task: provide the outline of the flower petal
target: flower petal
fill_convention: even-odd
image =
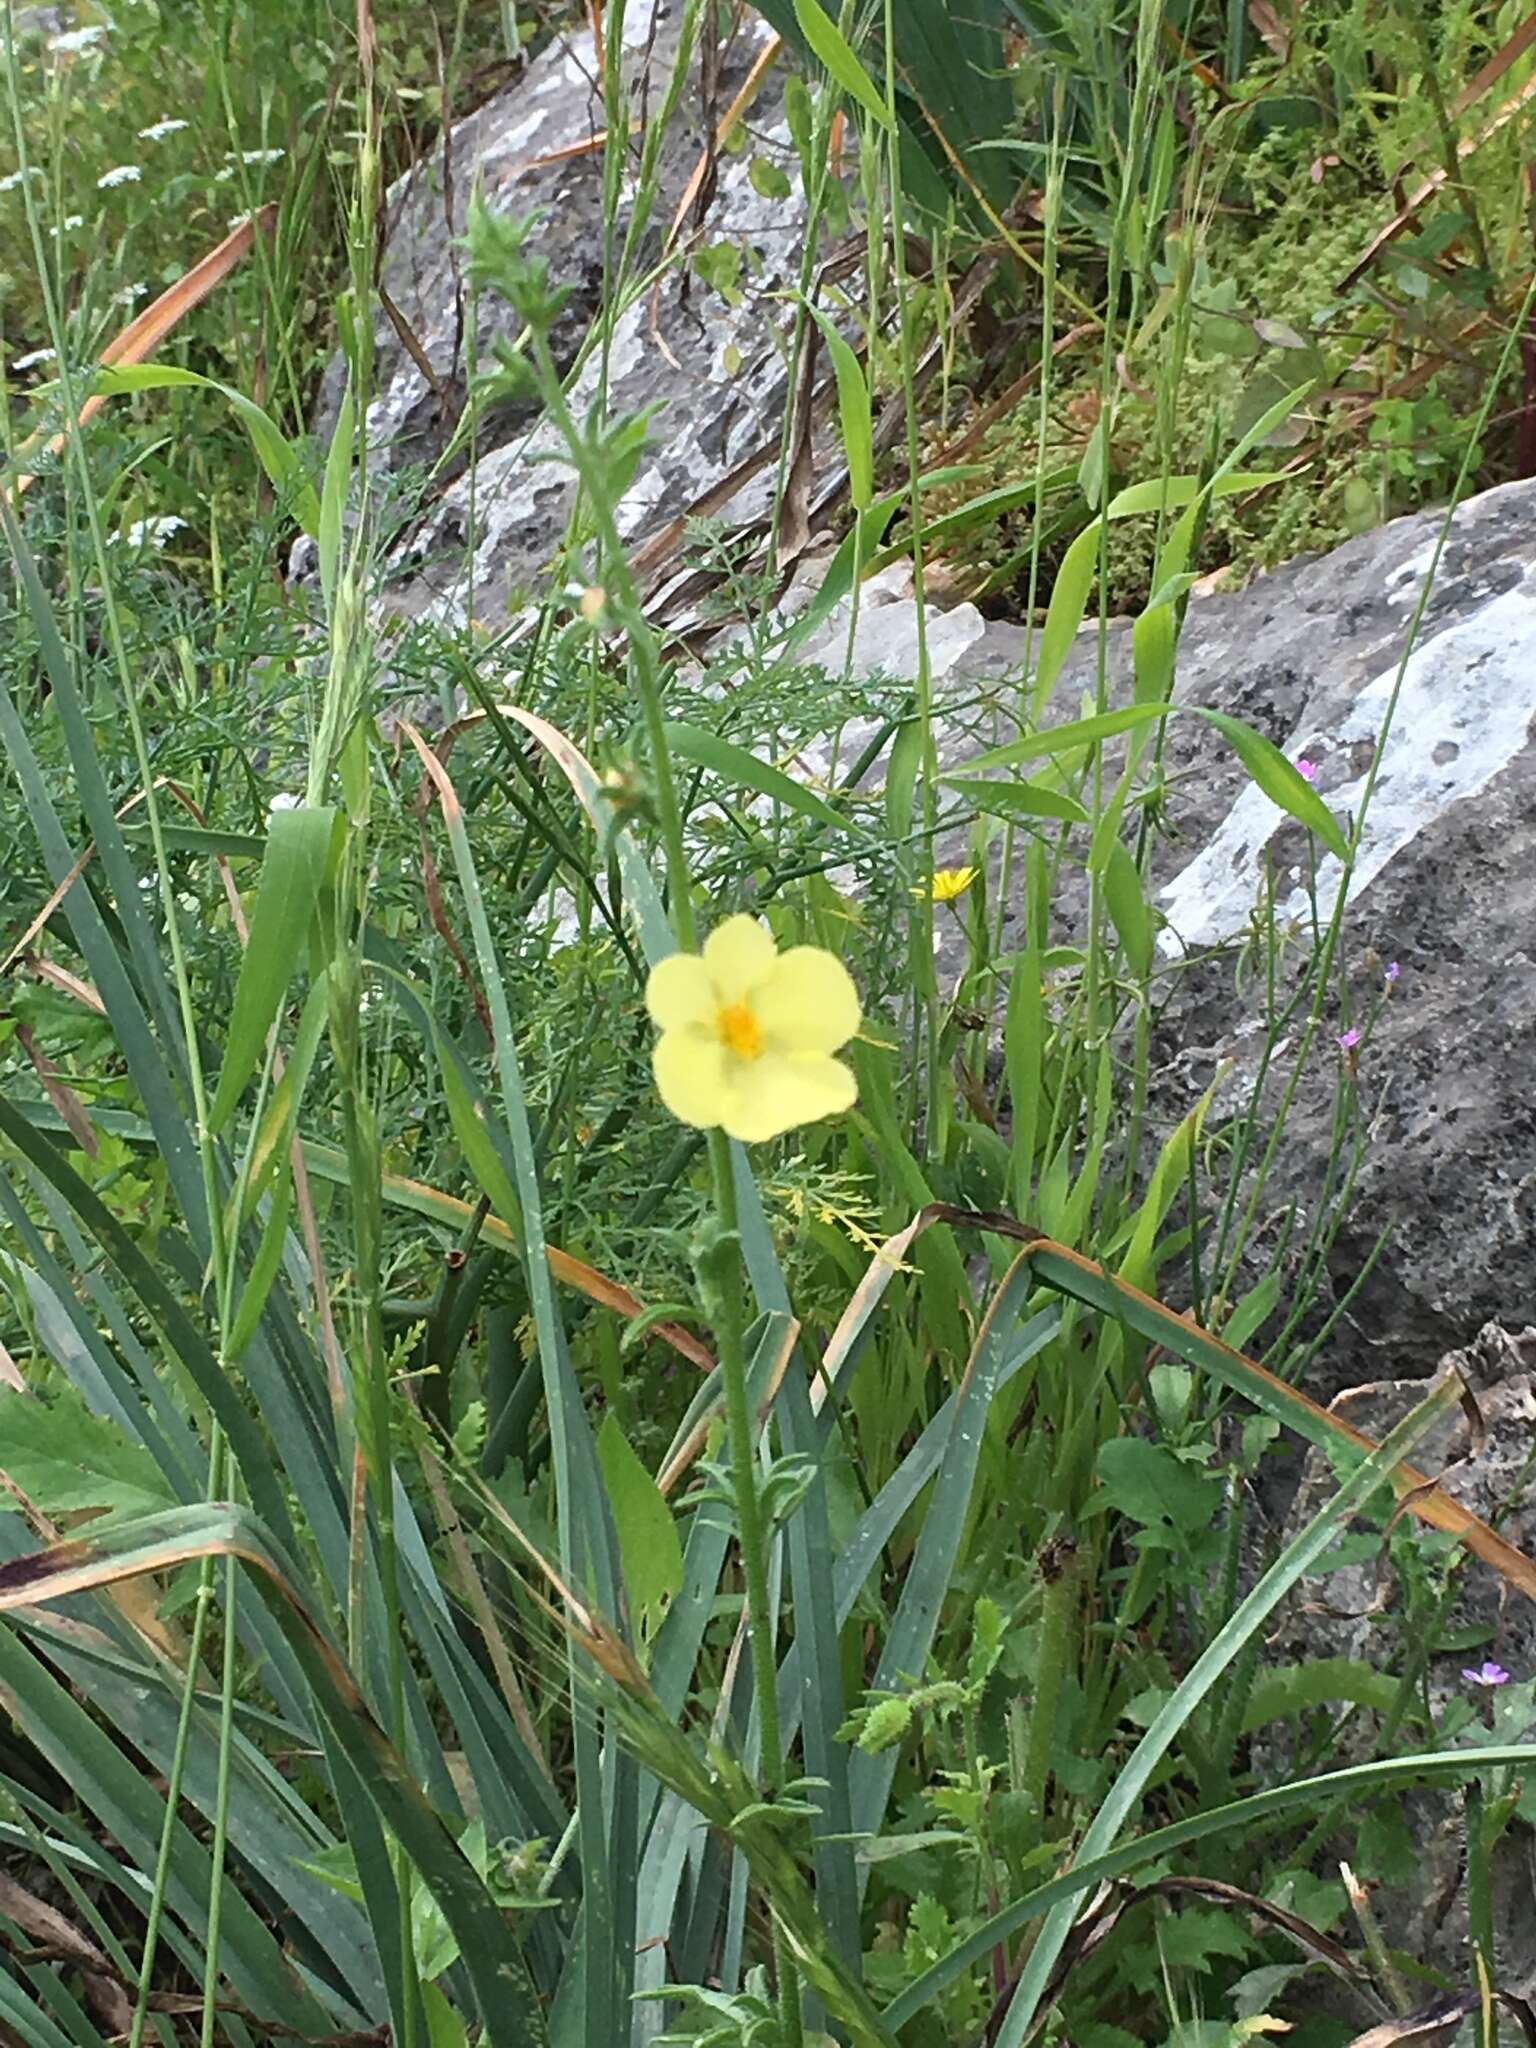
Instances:
[[[726,1079],[726,1057],[724,1048],[714,1036],[696,1026],[664,1031],[652,1051],[653,1076],[664,1105],[676,1119],[695,1128],[708,1129],[721,1123],[734,1098]]]
[[[703,961],[719,1003],[730,1004],[743,1000],[750,990],[772,973],[777,957],[774,942],[766,927],[750,915],[741,913],[731,916],[713,930],[703,946]]]
[[[857,989],[842,962],[834,954],[815,946],[792,947],[778,958],[775,971],[753,1000],[754,1013],[772,1049],[787,1052],[830,1053],[842,1045],[857,1031],[861,1017]]]
[[[646,1005],[652,1020],[664,1031],[706,1024],[712,1019],[716,1006],[709,974],[703,960],[696,954],[676,952],[662,959],[650,972],[645,989]]]
[[[855,1078],[848,1066],[819,1052],[769,1053],[753,1063],[739,1090],[731,1091],[719,1119],[730,1136],[746,1143],[762,1142],[801,1125],[850,1108],[857,1094]]]

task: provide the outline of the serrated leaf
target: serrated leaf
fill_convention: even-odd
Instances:
[[[47,1399],[8,1389],[0,1391],[0,1467],[43,1513],[52,1516],[97,1510],[125,1513],[152,1513],[174,1504],[174,1497],[150,1452],[115,1424],[94,1413],[73,1388],[55,1378]],[[0,1513],[19,1512],[19,1501],[0,1488]]]
[[[1219,1484],[1182,1460],[1164,1446],[1140,1437],[1125,1437],[1108,1440],[1100,1449],[1097,1468],[1108,1506],[1144,1526],[1171,1528],[1183,1534],[1194,1534],[1208,1527],[1222,1496]]]

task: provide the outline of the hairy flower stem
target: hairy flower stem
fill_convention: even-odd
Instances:
[[[1078,1595],[1074,1553],[1070,1547],[1058,1553],[1053,1548],[1049,1563],[1042,1558],[1043,1593],[1038,1652],[1021,1786],[1030,1816],[1043,1840],[1047,1831],[1046,1796],[1063,1680],[1072,1645],[1072,1622]]]
[[[776,1789],[783,1773],[782,1735],[777,1702],[777,1668],[768,1594],[767,1547],[755,1467],[752,1424],[743,1339],[743,1297],[738,1215],[729,1140],[718,1127],[708,1135],[717,1227],[697,1260],[700,1284],[715,1330],[726,1412],[729,1460],[747,1607],[748,1639],[760,1720],[760,1776],[766,1789]],[[596,526],[607,609],[625,632],[649,750],[654,802],[666,861],[670,918],[680,950],[695,951],[698,944],[681,810],[666,731],[660,657],[627,561],[614,515],[611,482],[594,444],[581,432],[572,413],[544,331],[530,323],[529,348],[540,396],[566,445]],[[789,2048],[803,2039],[798,1971],[785,1941],[775,1934],[781,2029]]]

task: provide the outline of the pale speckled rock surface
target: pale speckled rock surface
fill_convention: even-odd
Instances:
[[[786,377],[771,331],[789,316],[766,296],[796,279],[801,244],[799,199],[765,199],[749,180],[754,152],[791,166],[779,87],[772,77],[748,115],[750,147],[718,160],[718,184],[702,235],[706,243],[733,242],[742,252],[742,302],[732,306],[682,265],[616,320],[608,382],[609,413],[630,412],[659,401],[651,450],[622,506],[620,527],[636,540],[680,510],[781,427]],[[385,286],[416,336],[453,411],[464,397],[469,296],[461,274],[465,206],[477,180],[489,206],[512,215],[543,214],[532,245],[573,293],[551,339],[558,364],[569,367],[599,308],[603,284],[602,149],[582,149],[604,127],[589,35],[558,38],[532,61],[523,75],[453,129],[450,204],[441,151],[392,190]],[[539,459],[557,448],[552,431],[514,404],[483,420],[473,477],[462,466],[395,546],[389,602],[399,611],[457,622],[474,613],[493,618],[545,572],[562,535],[572,489],[568,471]],[[387,318],[377,328],[377,395],[370,408],[370,433],[391,468],[432,465],[450,438],[453,422]],[[696,66],[662,150],[658,198],[643,239],[641,269],[653,261],[700,156],[706,129]],[[659,105],[676,54],[679,0],[631,0],[624,19],[627,66],[642,105]],[[769,30],[748,11],[722,61],[714,118],[729,105]],[[515,333],[515,316],[488,293],[480,301],[477,359],[489,365],[494,338]],[[758,516],[768,507],[772,463],[724,509],[733,520]],[[571,395],[579,413],[598,390],[599,361],[591,356]],[[339,403],[341,367],[333,362],[319,408],[322,434]]]
[[[1422,1373],[1488,1321],[1522,1324],[1536,1305],[1536,744],[1536,484],[1516,483],[1472,499],[1458,511],[1409,663],[1372,805],[1341,956],[1357,1019],[1380,999],[1382,963],[1397,960],[1402,973],[1359,1058],[1360,1100],[1370,1134],[1354,1202],[1329,1264],[1337,1295],[1355,1281],[1381,1229],[1392,1229],[1386,1249],[1316,1361],[1309,1384],[1321,1394],[1388,1375]],[[1339,813],[1355,805],[1443,516],[1435,512],[1396,521],[1321,558],[1297,561],[1237,592],[1192,603],[1180,651],[1176,698],[1240,715],[1293,757],[1318,761],[1317,788]],[[1230,1060],[1217,1111],[1238,1105],[1262,1044],[1252,982],[1238,988],[1233,953],[1260,895],[1264,860],[1274,863],[1284,912],[1300,914],[1305,835],[1250,786],[1232,752],[1201,719],[1174,718],[1168,732],[1170,837],[1159,846],[1154,877],[1169,964],[1186,950],[1209,957],[1161,979],[1153,1108],[1171,1128]],[[1330,1018],[1298,1090],[1264,1208],[1317,1205],[1333,1136],[1338,1019]],[[1024,635],[961,609],[958,629],[935,617],[929,629],[964,639],[938,684],[939,704],[969,702],[1018,669]],[[1082,636],[1055,690],[1052,716],[1075,716],[1093,683],[1095,634]],[[889,674],[911,673],[911,599],[870,625]],[[1003,728],[973,708],[940,733],[940,754],[953,765],[999,737]],[[1130,625],[1114,621],[1108,637],[1112,703],[1130,696]],[[1337,866],[1324,857],[1317,876],[1324,911],[1337,884]],[[1069,920],[1074,906],[1068,869],[1060,901]],[[940,849],[944,861],[962,857],[959,840]]]

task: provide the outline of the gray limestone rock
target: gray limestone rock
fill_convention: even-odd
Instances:
[[[1401,682],[1348,905],[1337,977],[1367,1038],[1354,1055],[1365,1150],[1348,1217],[1332,1249],[1320,1318],[1356,1284],[1382,1231],[1388,1243],[1330,1333],[1307,1384],[1323,1396],[1367,1380],[1431,1372],[1441,1355],[1491,1321],[1522,1325],[1536,1296],[1536,798],[1536,484],[1515,483],[1470,500],[1457,512]],[[1175,699],[1240,715],[1294,759],[1317,763],[1316,788],[1340,816],[1356,811],[1444,516],[1437,512],[1397,520],[1320,558],[1298,560],[1241,591],[1193,600],[1181,642]],[[1170,1130],[1224,1071],[1212,1117],[1233,1114],[1246,1098],[1264,1040],[1253,973],[1240,980],[1236,958],[1274,869],[1280,921],[1298,926],[1287,972],[1310,951],[1307,837],[1253,785],[1226,743],[1200,718],[1176,716],[1167,727],[1167,831],[1154,856],[1153,884],[1162,927],[1152,1108]],[[953,767],[1008,733],[1001,714],[1016,685],[1025,635],[963,608],[930,618],[942,760]],[[1338,1091],[1342,1010],[1326,1018],[1302,1073],[1263,1203],[1267,1215],[1295,1205],[1305,1219],[1323,1197]],[[891,588],[860,625],[856,654],[896,676],[914,673],[915,604]],[[1076,717],[1094,685],[1096,630],[1085,629],[1055,689],[1051,717]],[[1115,620],[1107,634],[1111,703],[1130,700],[1131,625]],[[1338,892],[1338,862],[1323,854],[1312,887],[1324,921]],[[1298,1046],[1294,1029],[1283,1043],[1263,1109],[1272,1112]],[[1057,902],[1068,928],[1080,904],[1067,867]],[[822,636],[839,658],[847,624],[834,619]],[[958,836],[938,849],[942,863],[964,857]]]
[[[1459,1409],[1441,1420],[1413,1455],[1420,1469],[1529,1556],[1536,1548],[1536,1495],[1531,1455],[1536,1429],[1536,1328],[1510,1331],[1491,1323],[1440,1363],[1460,1376],[1478,1411],[1476,1426]],[[1461,1559],[1410,1709],[1410,1729],[1426,1701],[1442,1731],[1434,1746],[1527,1741],[1532,1717],[1530,1680],[1536,1676],[1536,1607],[1473,1558]],[[1420,1786],[1404,1794],[1400,1806],[1416,1861],[1384,1889],[1377,1908],[1393,1943],[1461,1981],[1471,1982],[1465,1878],[1464,1791]],[[1423,1643],[1410,1639],[1408,1598],[1397,1573],[1369,1557],[1305,1579],[1280,1614],[1267,1645],[1275,1662],[1346,1658],[1396,1676]],[[1491,1864],[1490,1880],[1501,1981],[1524,1994],[1536,1983],[1536,1903],[1532,1890],[1532,1843],[1528,1828],[1518,1824],[1500,1843]],[[1400,1422],[1426,1391],[1423,1379],[1393,1379],[1349,1389],[1331,1404],[1339,1416],[1377,1439]],[[1335,1708],[1327,1767],[1341,1768],[1374,1756],[1382,1715],[1369,1707]],[[1285,1534],[1293,1535],[1328,1501],[1337,1483],[1328,1459],[1310,1452]],[[1306,1766],[1289,1736],[1273,1726],[1257,1737],[1270,1776],[1295,1775]],[[1481,1685],[1468,1675],[1491,1665],[1508,1674],[1507,1683]]]
[[[516,81],[454,127],[447,155],[441,148],[390,192],[385,289],[410,331],[412,347],[388,318],[379,318],[370,435],[388,467],[428,475],[424,513],[411,519],[392,548],[390,605],[401,612],[459,622],[474,614],[493,617],[544,576],[562,538],[573,489],[568,470],[547,461],[558,439],[527,405],[505,404],[478,422],[473,470],[462,457],[433,474],[457,427],[471,352],[487,368],[497,336],[514,337],[518,322],[499,297],[482,294],[476,336],[465,333],[472,309],[460,246],[468,198],[477,186],[494,211],[541,216],[531,246],[572,294],[551,338],[557,364],[572,368],[592,331],[604,288],[602,100],[589,31],[555,39]],[[740,279],[724,297],[683,260],[623,306],[614,323],[606,375],[610,415],[657,405],[651,449],[621,507],[620,532],[638,541],[763,448],[763,466],[714,509],[736,521],[767,510],[786,399],[785,357],[777,332],[792,316],[773,294],[798,281],[802,214],[799,197],[765,197],[752,180],[754,157],[788,173],[795,170],[779,75],[771,76],[745,116],[745,147],[715,159],[713,190],[698,222],[700,242],[737,251]],[[770,31],[758,15],[745,9],[722,55],[710,106],[705,108],[696,59],[660,153],[657,195],[634,268],[643,276],[659,255],[712,130],[734,99]],[[625,66],[642,120],[659,108],[676,59],[681,0],[634,0],[624,11]],[[578,416],[599,390],[601,355],[588,349],[571,394]],[[340,399],[343,370],[338,358],[328,371],[316,427],[325,436]],[[617,227],[622,242],[635,192],[632,161]],[[691,208],[679,233],[686,248],[697,221]]]

